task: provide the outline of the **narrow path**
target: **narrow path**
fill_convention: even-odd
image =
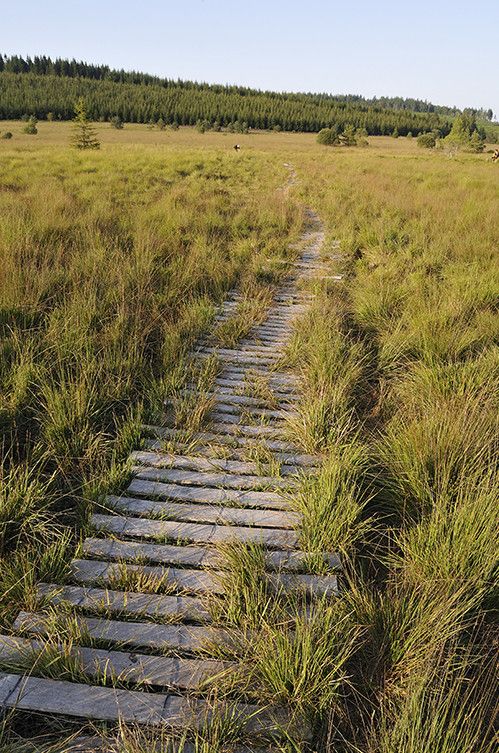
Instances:
[[[205,342],[194,354],[201,360],[215,353],[223,365],[212,386],[213,405],[209,425],[196,436],[198,443],[194,453],[165,452],[165,440],[175,440],[182,432],[170,426],[147,426],[146,448],[133,453],[133,478],[123,496],[108,496],[106,509],[92,515],[93,535],[84,541],[81,557],[72,561],[72,585],[40,584],[39,591],[45,605],[60,606],[61,614],[76,617],[89,645],[71,648],[88,678],[86,682],[71,682],[5,673],[0,675],[0,704],[7,707],[89,720],[134,723],[180,729],[200,726],[210,714],[210,702],[201,692],[208,679],[230,668],[232,663],[209,657],[211,645],[231,645],[231,631],[212,623],[206,597],[223,594],[223,557],[216,545],[227,541],[263,543],[270,587],[305,590],[310,596],[337,592],[335,575],[316,576],[303,573],[304,553],[298,550],[298,514],[292,510],[285,492],[297,484],[293,476],[317,465],[317,458],[303,453],[287,438],[285,421],[298,397],[299,385],[296,375],[276,368],[291,335],[294,320],[308,308],[312,294],[300,290],[300,282],[321,272],[320,250],[324,235],[319,220],[310,213],[309,228],[302,238],[304,247],[291,273],[278,290],[266,319],[234,348],[214,348]],[[0,651],[4,658],[41,646],[48,629],[44,611],[19,613],[15,626],[20,637],[1,637]],[[250,705],[238,704],[237,709],[254,733],[267,732],[281,720]],[[138,587],[148,579],[159,579],[167,593],[141,593],[116,586],[123,580],[124,562],[127,575]],[[248,461],[248,449],[256,446],[280,466],[280,475],[262,475],[258,461]],[[217,322],[230,318],[239,297],[236,291],[220,309]],[[123,690],[97,683],[104,674],[127,684]],[[335,555],[324,555],[333,567],[338,565]],[[98,750],[95,739],[87,749]],[[186,388],[195,394],[195,384]]]

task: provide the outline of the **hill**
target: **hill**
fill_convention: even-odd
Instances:
[[[64,120],[72,117],[75,99],[84,96],[90,117],[96,120],[108,120],[115,115],[128,122],[156,122],[161,119],[166,123],[192,126],[201,120],[214,127],[225,127],[293,130],[315,132],[334,123],[342,127],[348,124],[365,129],[371,135],[389,135],[396,129],[400,135],[415,134],[437,128],[445,135],[450,130],[451,118],[460,111],[453,107],[438,106],[421,100],[397,97],[366,99],[359,95],[341,95],[261,91],[245,87],[217,85],[161,78],[142,73],[114,70],[106,66],[46,57],[23,58],[19,56],[4,57],[0,55],[0,119],[15,119],[32,112],[39,118],[53,117]],[[491,111],[479,113],[487,119]]]

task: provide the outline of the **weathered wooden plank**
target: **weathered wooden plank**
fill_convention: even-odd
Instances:
[[[226,566],[223,554],[215,548],[186,546],[178,546],[112,539],[88,538],[84,541],[83,552],[87,556],[116,561],[137,560],[169,565],[174,564],[189,565],[195,567],[217,567],[224,570]],[[298,571],[305,568],[310,555],[301,551],[277,551],[265,551],[264,555],[267,568],[272,570],[289,571]],[[328,564],[330,568],[338,569],[341,565],[339,556],[335,554],[322,554],[323,561]]]
[[[130,458],[132,462],[153,467],[177,468],[200,471],[223,471],[236,474],[256,475],[258,471],[258,465],[253,462],[247,462],[214,457],[189,456],[177,455],[165,452],[161,453],[139,450],[131,453]],[[296,465],[288,465],[282,464],[279,469],[281,476],[295,475],[303,472],[302,468]]]
[[[212,413],[218,414],[229,413],[236,417],[239,422],[241,415],[249,415],[260,421],[268,420],[270,424],[276,421],[282,422],[298,415],[297,411],[293,409],[288,405],[286,408],[276,409],[248,407],[228,402],[222,402],[225,396],[219,396]]]
[[[212,524],[181,523],[170,521],[94,514],[91,519],[92,525],[98,530],[132,538],[161,539],[167,539],[171,541],[188,541],[203,544],[215,544],[232,541],[260,543],[268,548],[283,549],[291,548],[297,545],[297,535],[295,531],[283,529],[268,529],[253,527],[227,526],[219,526]]]
[[[279,358],[279,355],[275,351],[262,352],[262,350],[253,350],[238,348],[229,348],[208,346],[204,346],[197,349],[196,354],[214,354],[226,359],[242,359],[247,358],[255,360],[258,363],[264,364],[268,361],[273,362]]]
[[[142,594],[105,588],[78,586],[59,586],[55,584],[41,583],[38,587],[38,592],[41,599],[47,599],[52,604],[63,604],[67,603],[89,612],[94,612],[124,615],[128,617],[145,617],[157,620],[168,620],[202,622],[211,622],[211,615],[204,602],[196,597],[181,595]]]
[[[219,388],[216,392],[210,391],[202,394],[211,398],[215,398],[223,401],[222,405],[230,405],[247,406],[253,408],[265,408],[266,404],[265,400],[261,398],[238,394],[228,388]],[[290,409],[291,403],[287,398],[276,400],[275,404],[282,410]],[[187,395],[194,398],[197,394],[196,386],[191,383],[188,388],[182,391],[182,395]],[[171,405],[175,405],[175,400],[166,399],[164,404]]]
[[[218,570],[208,571],[181,568],[144,565],[126,564],[127,572],[133,572],[167,581],[174,588],[201,593],[224,594],[223,578],[223,572]],[[336,594],[338,589],[336,575],[320,576],[279,572],[274,574],[270,573],[267,576],[269,586],[275,590],[292,591],[303,591],[312,597]],[[123,566],[119,563],[91,560],[84,560],[78,559],[71,562],[71,569],[73,576],[77,582],[86,584],[111,581],[119,575]]]
[[[261,437],[249,437],[226,434],[217,434],[213,431],[193,432],[191,439],[205,443],[225,445],[236,447],[255,447],[255,439],[261,440]],[[289,456],[298,457],[295,446],[291,442],[271,439],[262,440],[259,444],[263,443],[269,450],[289,453]],[[166,427],[162,427],[144,426],[145,432],[164,439],[173,439],[183,436],[181,431],[177,429]],[[312,458],[317,463],[313,456],[307,456]]]
[[[83,633],[93,641],[108,644],[112,644],[157,650],[179,651],[189,653],[209,653],[209,648],[215,644],[226,646],[234,643],[229,630],[209,626],[189,625],[175,623],[167,624],[139,621],[132,622],[78,615],[76,619]],[[42,613],[29,613],[21,612],[16,621],[16,629],[24,633],[42,635],[46,630],[46,616]]]
[[[4,703],[4,707],[53,715],[113,722],[121,721],[127,724],[167,727],[174,729],[199,728],[205,724],[212,714],[212,706],[206,701],[159,693],[151,693],[80,684],[71,682],[32,677],[22,677],[14,674],[5,674],[4,679],[15,686]],[[260,732],[270,730],[273,725],[268,713],[259,714],[258,707],[238,703],[234,710],[247,722],[248,731]]]
[[[208,523],[223,525],[255,526],[265,528],[294,528],[299,522],[298,513],[235,507],[211,504],[206,505],[193,503],[176,503],[165,501],[124,497],[107,497],[108,510],[143,517],[155,516],[181,522]]]
[[[67,648],[68,653],[74,660],[82,671],[91,678],[97,679],[105,676],[119,682],[133,684],[138,683],[172,689],[200,690],[212,681],[226,674],[237,665],[233,662],[210,659],[192,659],[181,657],[167,657],[160,655],[151,655],[73,645]],[[47,644],[43,639],[49,634],[53,645],[54,636],[42,621],[37,633],[42,639],[32,639],[0,634],[0,664],[11,666],[43,651]],[[22,627],[22,619],[27,620],[25,612],[19,623]]]
[[[234,378],[229,378],[229,374],[221,377],[217,377],[214,382],[217,388],[223,387],[232,390],[238,389],[242,391],[249,390],[251,386],[251,382],[242,377]],[[275,393],[275,397],[278,399],[283,399],[291,401],[294,394],[296,394],[293,385],[285,385],[281,386],[275,383],[270,386],[272,393]]]
[[[215,470],[201,471],[177,468],[139,466],[133,466],[133,472],[137,478],[189,486],[199,486],[229,489],[254,490],[270,487],[286,489],[292,489],[292,481],[272,476],[229,473],[220,472]]]
[[[290,508],[289,502],[281,495],[275,492],[265,492],[230,489],[222,489],[207,487],[184,486],[153,481],[141,478],[135,478],[130,483],[127,492],[131,495],[143,496],[149,498],[167,499],[188,502],[197,502],[221,505],[223,504],[244,507],[257,507],[263,509],[281,509],[286,510]]]
[[[119,739],[107,737],[91,736],[79,736],[72,741],[65,744],[64,749],[64,753],[124,753],[123,748],[123,744]],[[185,742],[173,737],[169,741],[161,734],[161,740],[147,739],[147,749],[148,753],[200,753],[199,746],[195,743]],[[248,746],[244,745],[237,745],[231,748],[230,753],[276,753],[275,749],[257,747],[253,744]]]
[[[165,583],[166,588],[184,592],[205,593],[223,593],[224,589],[220,581],[221,574],[217,571],[209,571],[186,568],[167,567],[131,564],[126,564],[126,572],[135,573],[160,580]],[[111,583],[123,573],[123,565],[119,563],[91,560],[76,559],[71,562],[71,569],[72,577],[80,584],[99,584]]]

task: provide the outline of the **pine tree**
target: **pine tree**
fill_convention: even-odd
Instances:
[[[73,122],[73,134],[71,142],[74,147],[78,149],[100,149],[100,144],[97,138],[97,134],[95,130],[92,126],[87,117],[84,100],[81,97],[77,102],[74,109],[75,115]]]
[[[32,135],[36,135],[38,132],[37,126],[37,122],[38,122],[36,117],[32,115],[33,116],[30,116],[25,127],[24,126],[23,132],[26,134]]]

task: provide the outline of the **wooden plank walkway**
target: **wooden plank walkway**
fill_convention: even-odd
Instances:
[[[323,266],[319,254],[324,235],[317,218],[310,217],[315,227],[303,235],[304,249],[275,297],[265,321],[251,330],[236,348],[218,348],[206,341],[194,353],[200,360],[216,354],[222,366],[210,393],[213,403],[208,425],[196,434],[197,450],[184,454],[171,448],[182,429],[168,424],[144,427],[145,448],[132,453],[133,477],[122,496],[108,496],[92,515],[92,534],[83,543],[79,557],[72,562],[70,584],[39,583],[40,609],[19,614],[14,626],[16,635],[0,635],[0,657],[6,670],[0,674],[0,707],[97,722],[125,722],[180,731],[199,728],[213,711],[203,692],[238,663],[210,657],[216,647],[232,647],[231,629],[213,623],[207,597],[224,598],[224,557],[217,546],[223,542],[258,543],[263,546],[268,586],[277,592],[300,590],[309,598],[337,593],[335,570],[341,565],[335,553],[321,553],[331,572],[320,576],[306,574],[307,555],[298,548],[299,515],[292,509],[291,496],[301,476],[313,472],[320,459],[302,452],[288,437],[287,426],[300,390],[297,376],[277,368],[297,316],[305,312],[313,296],[299,291],[302,279],[319,275]],[[19,656],[42,650],[49,631],[46,608],[60,612],[61,625],[70,620],[80,629],[82,645],[71,645],[70,657],[87,677],[87,682],[52,679],[8,670]],[[266,737],[286,721],[282,711],[236,703],[234,709],[255,736],[255,746],[244,751],[260,751],[259,735]],[[280,464],[280,473],[262,474],[260,465],[247,457],[254,444]],[[148,579],[158,579],[166,593],[143,593],[126,590],[126,578],[135,578],[139,588]],[[103,738],[89,737],[75,742],[74,751],[103,751]],[[225,322],[234,312],[240,296],[235,291],[221,308],[216,320]],[[271,406],[251,387],[255,379],[265,379],[272,396]],[[119,682],[119,688],[102,681],[103,675]],[[184,391],[192,397],[197,395],[193,383]],[[173,404],[166,401],[166,417],[171,416]]]

